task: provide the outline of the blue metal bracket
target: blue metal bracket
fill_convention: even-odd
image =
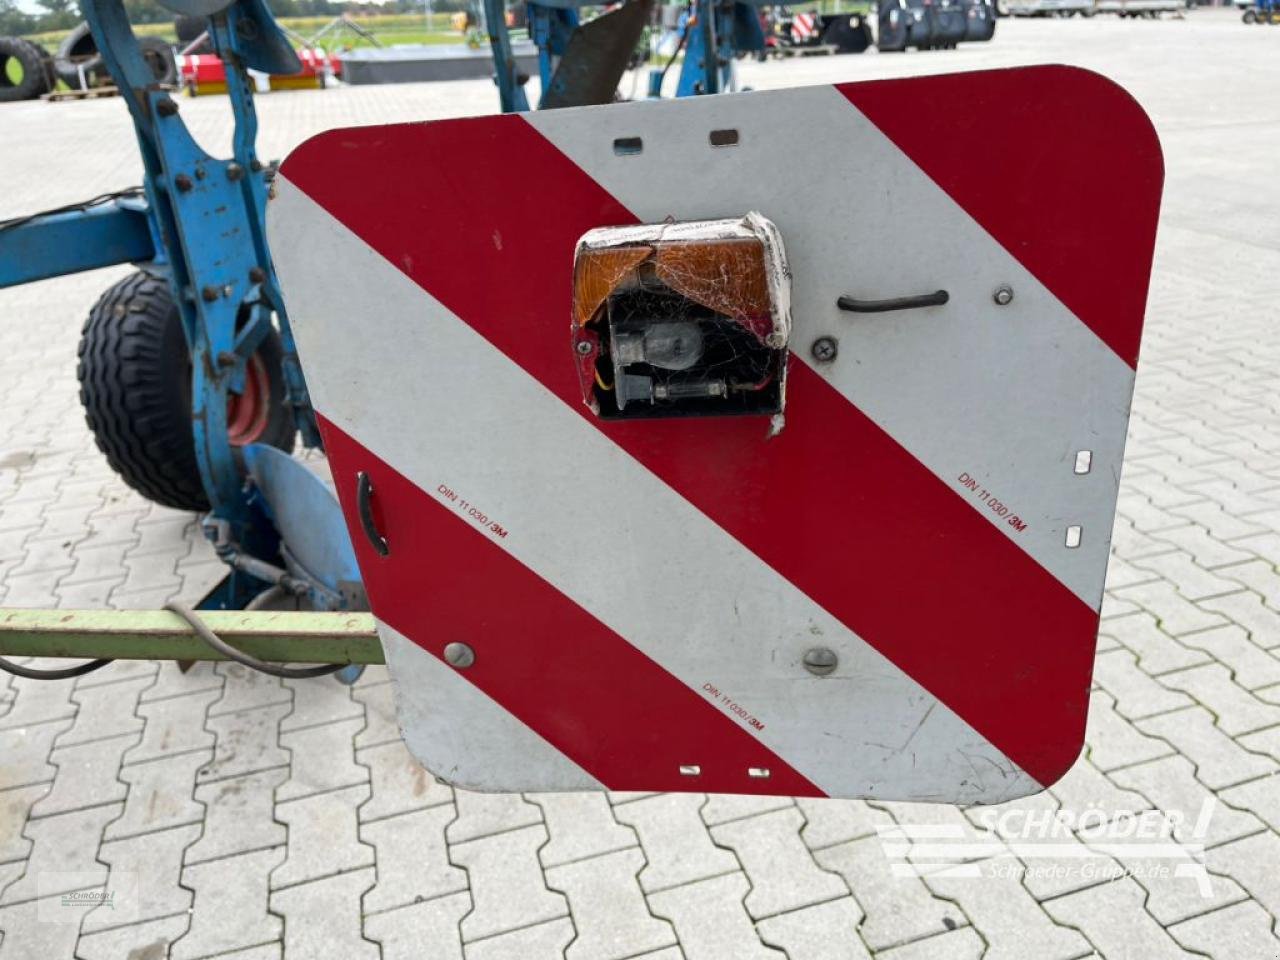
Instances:
[[[34,216],[0,229],[0,288],[76,272],[129,262],[149,261],[155,258],[157,248],[146,203],[139,198],[117,200],[81,209]]]

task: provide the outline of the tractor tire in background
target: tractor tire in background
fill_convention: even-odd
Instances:
[[[37,98],[50,90],[53,82],[48,55],[39,45],[25,39],[10,37],[0,37],[0,102],[12,102]]]
[[[73,90],[81,89],[80,73],[82,67],[86,83],[92,85],[94,79],[106,74],[106,69],[87,22],[82,22],[70,32],[60,45],[54,60],[54,66],[57,76]]]
[[[129,486],[153,502],[176,509],[202,511],[210,508],[195,456],[191,398],[191,363],[179,313],[165,279],[139,271],[111,286],[92,309],[82,331],[77,372],[87,424],[109,464]],[[228,402],[228,429],[233,447],[264,442],[291,453],[296,433],[291,409],[286,405],[279,334],[272,329],[250,361],[244,393]]]
[[[208,31],[208,18],[201,16],[179,15],[174,17],[174,27],[177,38],[177,45],[180,50],[184,49],[197,40]],[[210,39],[206,38],[200,45],[188,52],[193,55],[215,53]]]
[[[178,70],[173,49],[169,43],[157,36],[143,36],[138,38],[140,50],[157,83],[165,85],[177,86],[179,81]]]

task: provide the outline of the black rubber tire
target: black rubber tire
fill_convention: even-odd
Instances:
[[[208,30],[209,22],[208,18],[200,16],[179,15],[174,18],[174,25],[179,49],[184,49],[195,41]],[[199,46],[189,51],[191,55],[204,54],[210,54],[214,52],[211,41],[206,38]]]
[[[54,66],[57,76],[72,89],[80,89],[80,74],[79,67],[83,66],[86,81],[90,83],[99,76],[105,75],[106,69],[87,22],[82,22],[70,32],[60,45],[54,60]]]
[[[179,78],[174,51],[170,44],[160,37],[152,36],[143,36],[138,38],[141,52],[157,83],[166,85],[177,86]]]
[[[77,372],[86,421],[100,450],[124,481],[149,500],[175,509],[202,511],[210,508],[195,457],[191,412],[191,365],[178,311],[165,279],[139,271],[111,286],[92,309],[82,331]],[[291,409],[285,405],[280,336],[273,329],[257,351],[268,376],[269,413],[259,441],[292,452],[296,434]]]
[[[48,66],[48,54],[35,43],[21,38],[0,37],[0,102],[14,102],[36,98],[50,89],[51,76]],[[8,69],[10,59],[16,60],[23,70],[21,80],[15,83],[9,78]]]

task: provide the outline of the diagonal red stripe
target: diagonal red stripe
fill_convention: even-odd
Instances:
[[[446,643],[465,640],[476,652],[476,661],[462,675],[609,788],[824,796],[823,792],[702,695],[695,692],[502,549],[487,534],[405,478],[333,424],[318,417],[336,478],[353,477],[358,468],[371,476],[381,529],[387,531],[391,552],[385,559],[376,555],[356,522],[349,527],[368,594],[379,618],[442,660]],[[353,482],[336,484],[348,521],[356,516]],[[698,777],[682,776],[678,767],[694,763],[702,769]],[[747,775],[750,767],[769,769],[767,780]],[[431,691],[414,691],[414,696],[431,697]]]
[[[907,155],[1125,361],[1136,367],[1154,246],[1164,167],[1160,145],[1151,121],[1130,94],[1099,74],[1073,67],[1047,66],[1027,69],[971,72],[952,76],[842,84],[837,88]]]
[[[760,418],[603,423],[581,404],[568,337],[572,253],[577,238],[590,227],[634,222],[633,216],[518,116],[338,131],[314,139],[290,156],[283,174],[590,422],[784,576],[897,664],[1040,782],[1049,784],[1069,768],[1082,745],[1097,615],[801,362],[792,363],[786,429],[768,441]],[[522,186],[496,192],[512,157],[520,157]],[[432,189],[405,190],[428,170]]]

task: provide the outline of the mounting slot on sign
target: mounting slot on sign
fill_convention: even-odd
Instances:
[[[739,219],[681,222],[595,229],[582,236],[575,251],[572,346],[586,404],[604,419],[782,413],[790,323],[790,276],[780,235],[772,223],[756,212]]]

